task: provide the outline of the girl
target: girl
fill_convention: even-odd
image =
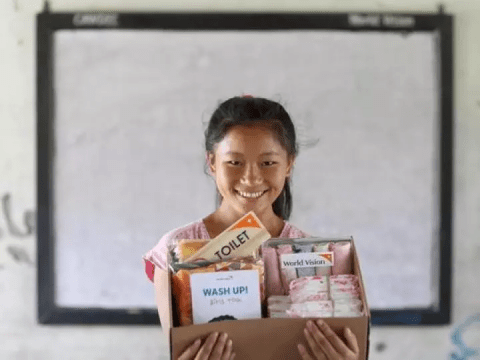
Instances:
[[[288,222],[292,209],[292,200],[290,188],[290,179],[297,151],[295,129],[289,115],[281,105],[268,99],[244,96],[232,98],[222,103],[213,114],[205,134],[205,144],[208,169],[216,183],[219,206],[213,213],[202,219],[172,231],[163,236],[157,245],[144,256],[147,274],[155,284],[157,300],[164,296],[160,290],[161,278],[167,276],[166,267],[167,248],[180,239],[211,239],[215,237],[252,209],[273,237],[301,238],[309,236]],[[347,330],[345,336],[347,343],[343,342],[326,324],[309,322],[305,330],[306,339],[313,357],[308,353],[305,347],[299,344],[299,352],[304,360],[323,359],[358,359],[358,348],[355,336]],[[177,360],[230,360],[234,359],[233,345],[227,334],[212,333],[203,344],[198,338]],[[159,305],[158,309],[161,323],[165,320],[164,311]]]

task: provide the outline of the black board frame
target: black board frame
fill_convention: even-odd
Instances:
[[[438,36],[439,133],[438,138],[440,180],[438,198],[439,207],[438,270],[438,304],[430,308],[414,308],[387,310],[371,310],[371,325],[438,325],[449,324],[451,319],[453,188],[453,16],[443,13],[388,13],[366,12],[344,13],[166,13],[124,13],[104,12],[52,13],[47,10],[37,15],[37,222],[38,226],[37,265],[38,322],[42,324],[114,324],[118,325],[159,324],[157,309],[135,309],[67,308],[58,306],[55,301],[54,214],[53,191],[54,184],[53,173],[54,135],[53,39],[54,31],[68,29],[161,29],[203,31],[208,30],[255,30],[259,31],[286,30],[336,30],[390,32],[436,32]]]

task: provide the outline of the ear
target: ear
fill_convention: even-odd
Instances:
[[[215,156],[213,153],[209,152],[207,152],[206,155],[206,159],[209,172],[213,175],[214,173],[215,175]]]
[[[294,165],[295,159],[295,157],[294,156],[290,156],[288,161],[287,168],[286,177],[291,177]]]

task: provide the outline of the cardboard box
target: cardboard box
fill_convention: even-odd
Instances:
[[[307,345],[303,330],[306,326],[307,319],[282,319],[274,318],[227,321],[179,327],[176,321],[175,308],[172,304],[171,281],[171,273],[164,277],[161,285],[168,295],[159,301],[159,306],[167,312],[168,322],[162,325],[169,339],[171,357],[176,360],[183,351],[197,338],[205,338],[212,332],[226,332],[233,341],[233,347],[236,354],[236,360],[301,360],[297,346],[298,342]],[[322,318],[333,330],[343,338],[343,327],[349,327],[357,338],[360,350],[360,360],[367,360],[369,351],[370,311],[366,299],[364,286],[358,258],[353,239],[346,239],[352,242],[353,264],[354,274],[358,276],[360,287],[360,295],[365,311],[363,316],[342,318],[338,317]],[[168,304],[162,303],[168,300]]]

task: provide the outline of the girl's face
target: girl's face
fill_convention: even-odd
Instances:
[[[218,143],[213,153],[209,154],[210,169],[215,179],[218,190],[223,198],[221,206],[224,210],[234,211],[241,216],[252,210],[258,215],[267,212],[273,212],[272,205],[282,191],[285,183],[286,177],[290,175],[293,164],[293,158],[288,156],[286,151],[267,127],[241,126],[234,126],[227,133],[222,141]]]

